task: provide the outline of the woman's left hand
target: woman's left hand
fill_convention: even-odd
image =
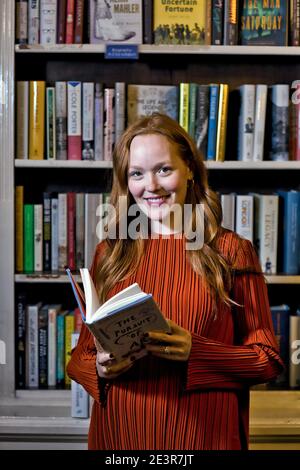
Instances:
[[[192,338],[190,332],[177,324],[170,320],[166,320],[171,328],[171,333],[168,334],[156,331],[149,331],[145,338],[144,343],[148,352],[155,356],[174,361],[187,361],[190,354],[192,343]]]

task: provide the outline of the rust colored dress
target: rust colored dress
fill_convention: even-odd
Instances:
[[[234,287],[231,295],[242,307],[231,308],[224,305],[215,308],[210,294],[202,278],[194,272],[186,259],[185,240],[173,237],[148,240],[142,261],[135,275],[115,285],[109,293],[109,297],[136,281],[145,292],[151,293],[165,315],[192,333],[192,348],[188,362],[178,362],[147,356],[135,362],[130,370],[113,381],[104,401],[105,380],[98,377],[95,364],[96,354],[93,339],[87,328],[83,326],[78,345],[73,351],[67,372],[71,378],[82,384],[94,399],[88,441],[89,449],[116,450],[172,450],[176,449],[197,450],[246,449],[248,445],[249,405],[249,385],[269,381],[282,371],[282,363],[278,353],[270,316],[267,290],[257,257],[251,243],[224,229],[219,239],[219,249],[235,268]],[[99,243],[91,271],[93,275],[100,257],[101,247]]]

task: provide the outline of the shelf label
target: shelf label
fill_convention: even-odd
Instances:
[[[138,45],[132,44],[106,44],[105,51],[105,59],[130,59],[135,60],[139,58],[139,56]]]

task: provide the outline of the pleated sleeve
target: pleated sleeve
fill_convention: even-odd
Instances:
[[[97,351],[94,343],[93,336],[85,325],[83,323],[81,330],[79,339],[76,347],[72,351],[70,360],[67,367],[67,373],[71,379],[81,384],[90,395],[100,404],[105,394],[106,381],[98,376],[96,368],[96,357]],[[96,267],[100,261],[102,251],[104,246],[102,241],[97,247],[92,264],[90,271],[91,275],[94,281]]]
[[[239,239],[238,249],[234,267],[233,300],[238,303],[240,307],[232,307],[236,333],[234,344],[227,344],[192,333],[192,346],[187,368],[186,390],[215,388],[220,389],[242,389],[251,385],[266,382],[276,377],[284,368],[282,361],[278,353],[278,349],[273,329],[268,298],[267,288],[256,253],[251,243],[247,240]]]

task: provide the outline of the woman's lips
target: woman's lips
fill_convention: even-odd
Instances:
[[[159,206],[166,202],[166,199],[170,196],[168,195],[164,196],[160,196],[156,197],[144,198],[144,199],[147,203],[148,204],[152,206],[153,205]]]

